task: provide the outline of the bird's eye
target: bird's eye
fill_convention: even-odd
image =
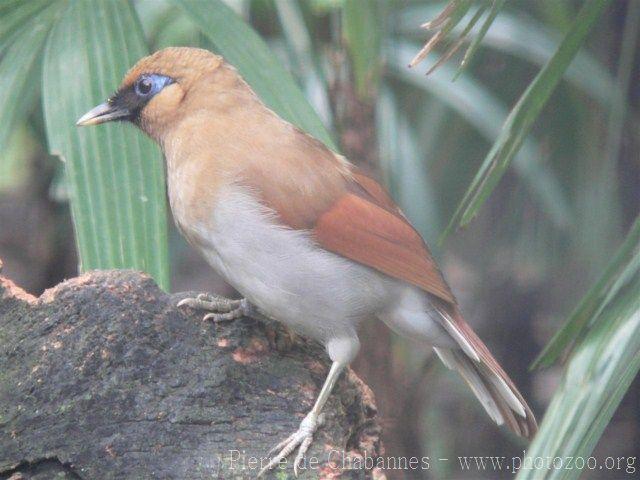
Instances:
[[[153,73],[148,73],[140,76],[135,82],[133,86],[133,89],[137,97],[146,102],[155,95],[160,92],[163,88],[172,83],[175,83],[173,79],[167,76]]]
[[[151,91],[153,87],[153,83],[151,79],[147,77],[141,77],[136,83],[135,87],[136,91],[139,95],[144,96],[148,95]]]

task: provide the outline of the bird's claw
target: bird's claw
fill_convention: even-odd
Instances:
[[[209,320],[215,322],[230,321],[241,317],[247,314],[249,309],[247,299],[230,299],[220,296],[215,296],[203,293],[194,298],[186,298],[177,303],[177,307],[181,307],[186,306],[195,309],[209,311],[203,318],[203,320]]]
[[[313,440],[313,435],[319,426],[324,423],[324,414],[318,416],[311,411],[301,422],[298,430],[274,447],[268,452],[267,457],[271,457],[272,454],[277,453],[265,467],[260,470],[257,477],[260,477],[269,470],[278,465],[281,461],[287,457],[298,447],[298,452],[294,461],[294,474],[297,478],[300,464],[301,464],[307,451]]]

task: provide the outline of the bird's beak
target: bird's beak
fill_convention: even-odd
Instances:
[[[78,126],[82,126],[95,125],[123,118],[127,117],[131,114],[126,108],[118,107],[105,102],[95,107],[79,118],[76,124]]]

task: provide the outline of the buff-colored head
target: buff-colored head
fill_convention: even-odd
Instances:
[[[127,73],[117,91],[104,103],[92,109],[78,120],[77,125],[93,125],[117,120],[122,121],[131,121],[152,137],[159,140],[170,125],[175,124],[195,107],[194,97],[204,93],[207,88],[217,84],[221,89],[231,80],[235,83],[240,82],[237,72],[223,62],[223,58],[203,49],[180,47],[171,47],[159,51],[138,61]]]

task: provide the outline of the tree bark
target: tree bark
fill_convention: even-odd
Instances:
[[[202,313],[174,307],[187,294],[171,295],[162,292],[150,278],[134,271],[105,271],[86,274],[62,283],[36,299],[0,276],[0,479],[147,479],[254,478],[268,450],[295,430],[311,406],[328,370],[328,360],[320,346],[299,338],[286,354],[273,349],[268,325],[246,318],[218,325],[201,321]],[[349,467],[349,460],[379,456],[379,430],[371,392],[350,370],[340,381],[325,408],[326,421],[316,434],[301,478],[381,478],[380,471]],[[292,459],[281,469],[266,476],[282,479],[292,475]]]

